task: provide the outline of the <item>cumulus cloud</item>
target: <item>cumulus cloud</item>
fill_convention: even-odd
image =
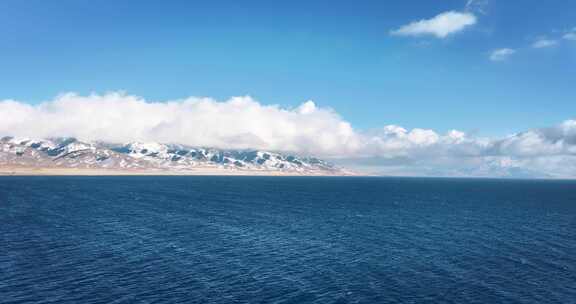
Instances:
[[[461,137],[455,141],[451,141],[445,136],[441,140],[429,145],[420,147],[408,146],[403,150],[404,154],[391,153],[397,157],[388,158],[382,157],[363,158],[371,161],[370,166],[379,168],[376,172],[387,175],[406,175],[480,177],[555,178],[576,178],[576,144],[574,139],[576,120],[569,120],[557,126],[545,129],[537,129],[515,134],[499,139]]]
[[[544,38],[540,38],[538,39],[532,43],[532,47],[535,48],[547,48],[555,46],[558,44],[558,41],[550,39]]]
[[[554,127],[530,130],[502,138],[482,138],[468,135],[462,131],[452,130],[442,134],[430,129],[417,128],[408,129],[395,125],[388,125],[372,130],[358,130],[330,108],[320,107],[310,100],[297,107],[291,108],[262,104],[250,97],[234,97],[224,101],[196,97],[160,102],[152,102],[139,97],[122,93],[82,96],[72,93],[68,93],[46,102],[35,105],[12,100],[0,101],[0,135],[36,138],[61,137],[75,137],[82,140],[111,142],[148,141],[210,147],[241,149],[262,149],[314,155],[338,161],[351,161],[359,165],[370,163],[372,167],[381,167],[388,174],[475,176],[501,175],[511,172],[527,172],[534,169],[555,177],[576,176],[576,171],[567,169],[576,167],[576,120],[568,120]]]
[[[468,27],[476,24],[477,20],[476,16],[469,12],[448,11],[440,14],[432,18],[413,22],[403,26],[398,29],[391,31],[391,35],[406,36],[416,36],[431,35],[440,38],[445,38],[450,35],[461,31]]]
[[[341,154],[355,147],[357,138],[349,123],[343,120],[332,110],[325,108],[317,108],[313,102],[309,101],[294,109],[286,109],[273,105],[263,105],[249,97],[235,97],[222,102],[209,98],[189,98],[164,102],[149,102],[139,97],[118,93],[99,95],[81,96],[71,93],[60,96],[53,100],[37,105],[33,105],[12,101],[0,101],[0,134],[34,137],[47,137],[70,136],[88,140],[98,140],[114,142],[137,141],[155,141],[225,148],[255,148],[328,154],[341,148]]]
[[[392,124],[369,132],[359,132],[330,108],[320,107],[310,100],[295,108],[285,108],[275,105],[264,105],[248,96],[231,98],[225,101],[195,97],[163,102],[150,102],[140,97],[118,93],[84,96],[68,93],[47,102],[35,105],[9,100],[0,102],[0,134],[42,138],[70,136],[85,140],[114,142],[139,141],[151,141],[223,148],[252,148],[315,154],[325,156],[375,156],[394,157],[411,154],[435,145],[461,143],[465,141],[465,134],[454,130],[442,136],[433,130],[417,128],[410,130]]]
[[[516,50],[508,48],[500,48],[502,49],[497,49],[492,51],[490,54],[489,59],[492,61],[502,61],[506,60],[511,56],[516,53]]]
[[[512,135],[503,139],[495,140],[492,147],[501,155],[511,155],[525,157],[561,155],[572,155],[576,156],[576,120],[568,120],[558,125],[553,127],[536,129]]]

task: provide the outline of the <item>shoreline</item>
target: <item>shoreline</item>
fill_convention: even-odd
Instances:
[[[20,167],[0,167],[0,176],[211,176],[303,176],[358,176],[353,174],[336,174],[314,173],[283,172],[281,171],[265,171],[267,170],[258,171],[238,170],[219,168],[201,168],[189,170],[155,170],[147,169],[141,170],[137,169],[131,170],[124,170],[97,168],[98,169],[88,168],[42,168]]]

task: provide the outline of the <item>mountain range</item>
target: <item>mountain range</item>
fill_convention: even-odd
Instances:
[[[81,141],[74,138],[29,139],[9,137],[2,137],[0,141],[0,169],[4,168],[5,172],[15,168],[20,169],[37,170],[64,169],[82,171],[79,169],[92,170],[99,170],[103,172],[113,172],[137,173],[142,172],[166,174],[190,174],[208,172],[215,174],[275,174],[298,175],[352,175],[348,171],[318,158],[301,156],[277,152],[254,150],[237,150],[196,147],[174,144],[166,144],[154,142],[132,142],[120,144]]]

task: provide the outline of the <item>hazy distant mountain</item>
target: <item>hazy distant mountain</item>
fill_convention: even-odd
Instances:
[[[398,174],[396,175],[411,176],[436,177],[460,177],[483,178],[506,178],[517,179],[552,178],[557,178],[557,177],[541,172],[527,168],[520,163],[508,157],[498,157],[491,156],[484,157],[478,162],[472,165],[463,166],[450,168],[434,168],[426,167],[420,168],[416,171],[412,171],[404,174]],[[386,172],[381,172],[376,175],[391,175]]]
[[[461,169],[457,171],[460,175],[465,176],[487,177],[506,178],[552,178],[553,176],[534,170],[522,167],[507,157],[486,157],[482,165],[474,168]]]
[[[178,173],[201,168],[208,169],[233,170],[248,174],[252,172],[271,172],[308,175],[337,175],[348,174],[348,172],[325,161],[311,157],[303,157],[266,151],[250,150],[228,150],[208,148],[202,148],[171,144],[133,142],[120,145],[100,142],[83,142],[73,138],[61,138],[36,140],[5,137],[0,140],[0,167],[63,168],[109,169],[118,170],[160,170]]]

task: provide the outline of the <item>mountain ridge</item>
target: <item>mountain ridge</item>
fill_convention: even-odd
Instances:
[[[268,173],[278,175],[355,175],[350,172],[318,158],[296,155],[287,153],[250,149],[239,150],[198,147],[176,144],[167,144],[155,142],[140,142],[136,141],[118,144],[94,141],[81,141],[75,138],[68,137],[41,139],[18,138],[7,136],[0,138],[0,168],[57,169],[83,169],[128,172],[141,172],[148,171],[166,174],[188,174],[197,171],[227,174],[244,174],[248,175]]]

